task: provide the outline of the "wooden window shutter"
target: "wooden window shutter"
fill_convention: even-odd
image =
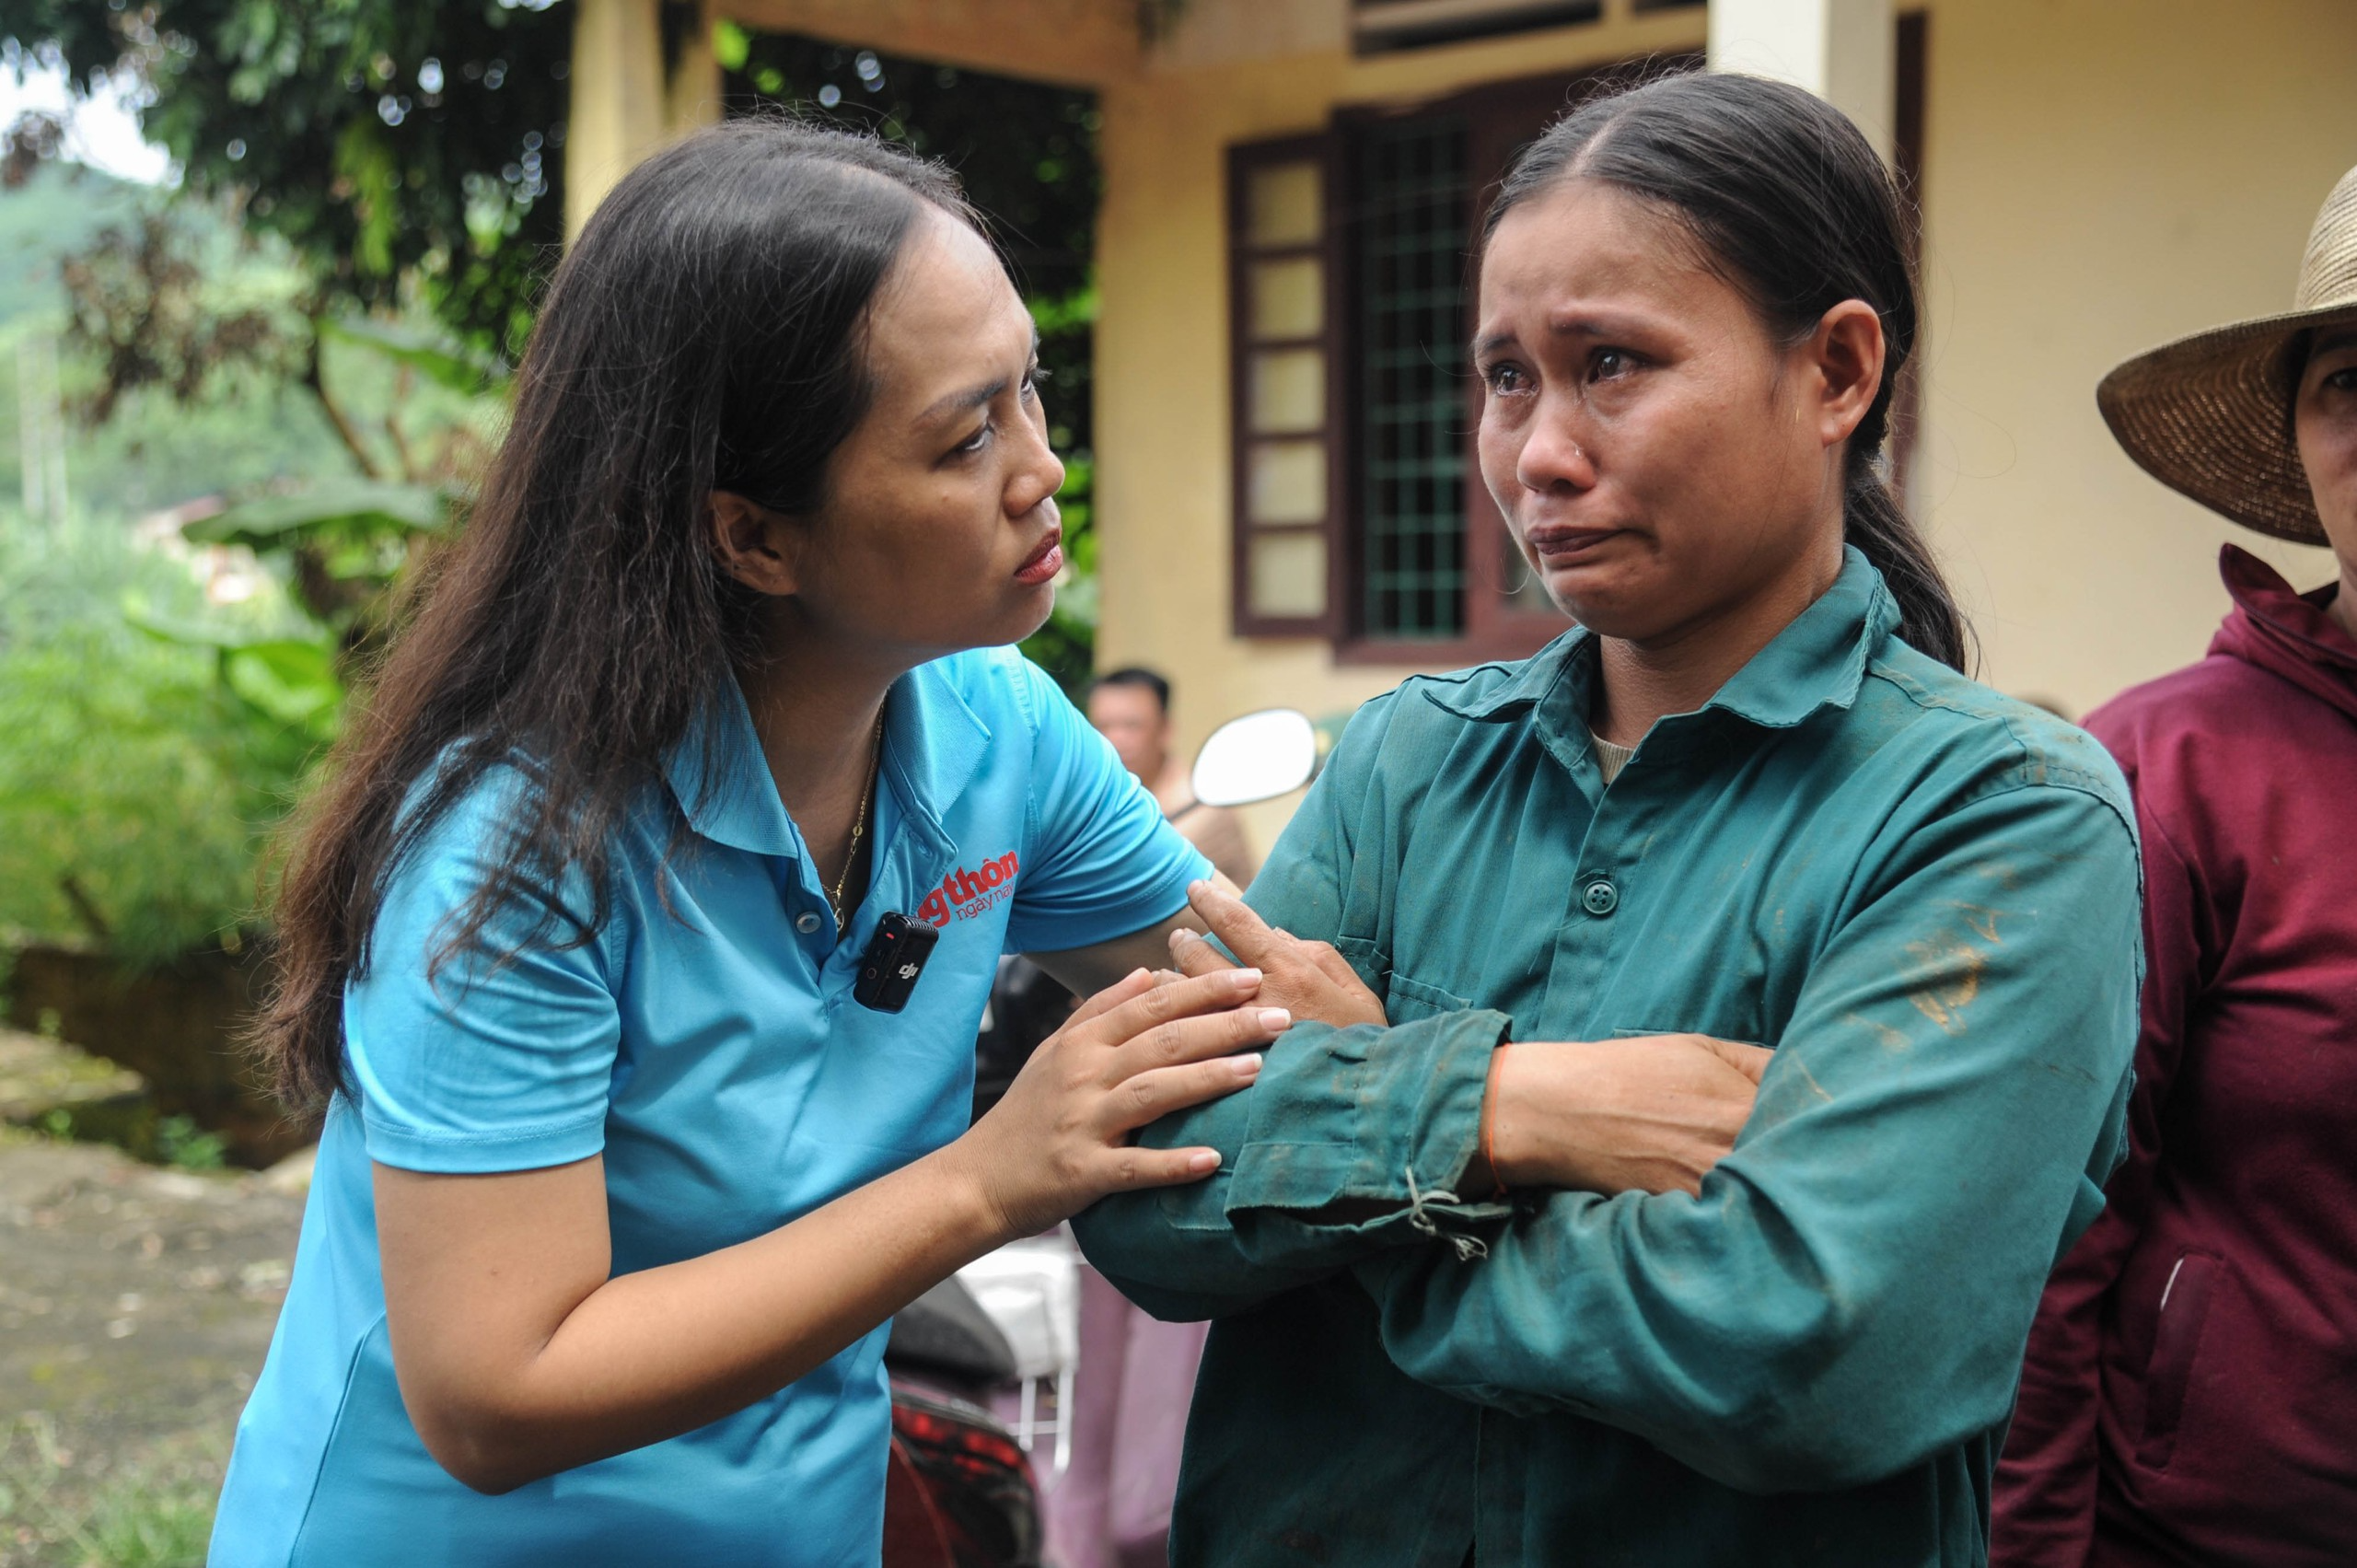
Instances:
[[[1234,630],[1246,636],[1335,636],[1339,621],[1341,516],[1346,490],[1341,436],[1347,393],[1342,379],[1341,296],[1337,274],[1336,162],[1331,136],[1315,135],[1237,145],[1228,157]]]

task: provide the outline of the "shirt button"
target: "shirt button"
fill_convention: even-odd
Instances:
[[[821,918],[815,911],[806,911],[795,918],[794,924],[796,931],[806,935],[817,933],[821,925]]]
[[[1583,907],[1593,916],[1603,917],[1610,915],[1617,907],[1619,897],[1616,887],[1608,878],[1597,877],[1586,883],[1582,893]]]

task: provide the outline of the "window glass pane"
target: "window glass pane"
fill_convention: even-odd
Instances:
[[[1257,442],[1250,452],[1248,489],[1248,520],[1255,524],[1318,522],[1326,516],[1327,487],[1326,451],[1319,441]]]
[[[1313,257],[1251,262],[1248,273],[1250,296],[1250,334],[1257,339],[1309,337],[1318,334],[1322,325],[1322,293],[1318,261]]]
[[[1463,288],[1469,211],[1465,127],[1452,119],[1373,126],[1356,150],[1353,203],[1358,277],[1357,448],[1365,544],[1362,610],[1369,634],[1388,637],[1454,637],[1464,633],[1466,580],[1464,494],[1469,420],[1462,363],[1466,329]]]
[[[1294,432],[1317,429],[1323,424],[1326,363],[1323,354],[1314,348],[1262,351],[1250,356],[1248,402],[1253,430],[1262,432]]]
[[[1319,168],[1315,161],[1264,166],[1250,172],[1247,187],[1248,243],[1257,247],[1292,246],[1315,243],[1320,234]]]
[[[1248,566],[1249,604],[1254,614],[1271,617],[1318,617],[1325,611],[1327,583],[1326,541],[1320,533],[1289,533],[1265,534],[1251,540]]]

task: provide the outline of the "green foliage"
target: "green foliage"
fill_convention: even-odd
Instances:
[[[0,195],[0,322],[29,314],[52,315],[63,308],[57,276],[57,258],[82,250],[106,230],[135,222],[150,193],[143,187],[73,165],[49,164],[33,170],[25,183]]]
[[[93,307],[82,343],[99,360],[68,366],[110,417],[68,450],[79,494],[94,490],[82,453],[97,438],[168,441],[186,426],[240,413],[252,424],[257,401],[278,401],[308,419],[308,446],[284,447],[237,502],[143,545],[88,508],[60,528],[0,518],[0,927],[100,940],[133,963],[157,961],[215,940],[237,941],[254,916],[263,847],[310,764],[342,728],[348,663],[372,647],[413,539],[447,532],[459,500],[449,476],[478,458],[501,415],[497,399],[480,395],[500,372],[494,360],[415,320],[307,317],[298,307],[305,282],[286,256],[242,244],[207,205],[186,198],[166,209],[140,202],[121,243],[75,257],[76,307]],[[255,552],[276,568],[251,603],[211,605],[188,570],[187,547]],[[270,354],[222,354],[223,325],[242,312],[276,311],[264,331],[292,345]],[[126,317],[145,324],[141,334],[109,337]],[[355,477],[355,466],[401,478]]]
[[[199,1130],[192,1118],[182,1114],[160,1118],[157,1130],[157,1156],[161,1163],[190,1170],[219,1170],[226,1166],[226,1142],[222,1135]]]
[[[110,1144],[145,1162],[188,1170],[219,1170],[227,1167],[228,1141],[224,1135],[202,1130],[192,1117],[183,1114],[159,1115],[153,1102],[144,1095],[127,1100],[101,1101],[73,1108],[58,1107],[45,1111],[30,1123],[39,1132],[61,1141],[76,1140]]]
[[[384,533],[441,532],[447,525],[455,494],[441,485],[367,480],[337,479],[315,482],[296,492],[260,494],[183,526],[182,536],[193,543],[242,544],[260,551],[283,546],[291,537],[303,536],[361,547]]]
[[[536,0],[160,0],[122,6],[89,0],[0,0],[0,33],[16,57],[61,60],[78,81],[125,70],[153,90],[142,128],[179,160],[188,189],[201,195],[242,194],[250,222],[284,239],[321,285],[328,302],[374,309],[399,306],[406,278],[418,278],[435,313],[484,351],[504,354],[522,340],[544,256],[562,240],[562,149],[574,10]]]
[[[307,622],[277,594],[232,610],[207,605],[184,564],[135,545],[124,531],[79,521],[54,531],[0,518],[0,924],[43,935],[96,937],[131,962],[152,962],[238,932],[250,921],[262,842],[333,722],[272,686],[300,689],[300,662],[265,668],[262,679],[225,679],[225,664],[250,648],[196,645],[140,632],[122,611],[127,591],[156,618],[241,628],[250,646],[300,640]]]
[[[298,256],[271,236],[244,236],[237,211],[219,203],[128,184],[71,165],[43,165],[19,188],[0,193],[0,366],[14,366],[17,343],[27,334],[58,335],[66,401],[87,416],[105,395],[110,405],[105,421],[68,420],[66,455],[73,494],[88,516],[127,517],[210,494],[257,494],[293,482],[352,476],[361,464],[311,388],[287,366],[304,368],[314,327],[304,312],[310,287]],[[370,466],[397,472],[406,446],[423,467],[441,469],[473,460],[495,432],[496,415],[470,394],[491,362],[420,323],[431,319],[418,308],[403,319],[335,318],[320,322],[320,377]],[[81,279],[145,324],[141,356],[159,368],[145,384],[116,385],[105,354],[75,345],[63,267],[90,261]],[[257,310],[269,315],[282,343],[265,361],[205,359],[203,345],[221,342],[208,322]],[[0,497],[19,491],[21,457],[15,376],[0,373]],[[91,253],[110,233],[123,237],[101,265]],[[197,371],[188,396],[179,392],[194,346]],[[465,431],[461,451],[438,450],[452,431]],[[132,285],[134,278],[165,280],[164,294]],[[116,330],[91,322],[100,339]]]
[[[1023,652],[1046,670],[1076,703],[1085,702],[1086,687],[1094,672],[1097,616],[1097,540],[1092,524],[1093,461],[1083,455],[1068,460],[1066,483],[1059,498],[1065,533],[1066,579],[1059,587],[1050,621],[1022,645]]]
[[[409,366],[450,390],[470,396],[489,389],[504,372],[498,361],[465,344],[401,321],[363,317],[323,318],[318,329],[332,339],[366,347],[390,363]]]

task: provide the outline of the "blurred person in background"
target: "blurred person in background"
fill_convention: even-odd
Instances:
[[[2357,1560],[2357,839],[2349,812],[2357,793],[2357,168],[2332,191],[2311,233],[2291,313],[2211,329],[2129,360],[2104,380],[2098,401],[2122,447],[2155,478],[2236,522],[2270,536],[2332,547],[2337,580],[2300,594],[2261,560],[2229,543],[2221,557],[2231,609],[2203,661],[2122,694],[2085,720],[2129,775],[2136,797],[2145,868],[2147,958],[2128,1161],[2109,1185],[2109,1206],[2057,1270],[2038,1313],[1996,1493],[1993,1560],[2003,1568],[2150,1568],[2199,1562],[2341,1568]]]
[[[1239,815],[1234,808],[1195,805],[1189,765],[1171,749],[1170,683],[1157,672],[1140,667],[1126,667],[1096,679],[1087,696],[1087,713],[1092,725],[1110,741],[1125,766],[1153,792],[1165,815],[1239,889],[1249,885],[1258,868]]]

